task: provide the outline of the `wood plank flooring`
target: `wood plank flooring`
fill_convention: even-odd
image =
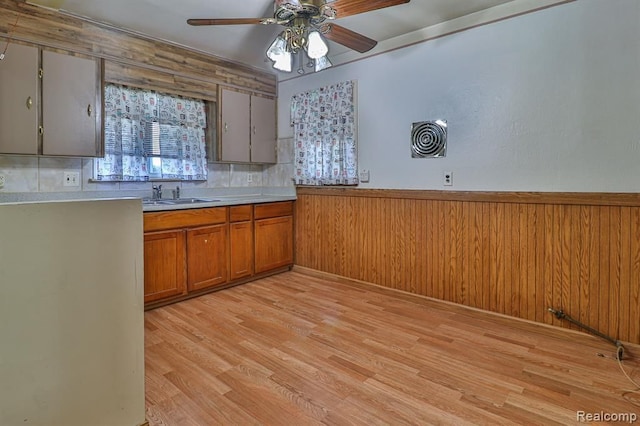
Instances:
[[[640,394],[623,394],[633,387],[618,368],[612,344],[586,334],[522,321],[364,284],[294,272],[289,272],[146,312],[145,317],[146,400],[149,425],[327,425],[528,424],[577,424],[576,412],[634,413],[640,417]],[[627,346],[624,369],[640,382],[640,348]]]

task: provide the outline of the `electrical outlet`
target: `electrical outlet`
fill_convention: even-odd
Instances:
[[[253,173],[248,173],[247,178],[247,183],[253,183]]]
[[[68,187],[78,187],[80,184],[80,173],[78,172],[64,172],[63,181],[63,186]]]
[[[5,184],[5,178],[4,174],[0,174],[0,188],[4,188]]]
[[[453,172],[449,171],[445,171],[443,174],[443,185],[446,186],[452,186],[453,184]]]
[[[365,169],[363,169],[359,171],[359,180],[361,183],[365,183],[369,182],[370,178],[370,174],[369,170]]]

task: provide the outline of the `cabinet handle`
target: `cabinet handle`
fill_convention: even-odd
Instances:
[[[224,124],[224,132],[226,133],[228,130],[228,124],[226,121]]]
[[[33,105],[33,102],[32,97],[29,96],[26,101],[26,105],[27,109],[29,109],[30,110]]]
[[[39,68],[38,72],[38,76],[41,80],[43,77],[43,69],[41,68]]]
[[[87,113],[90,118],[92,114],[92,107],[90,103],[87,108]]]
[[[44,131],[43,126],[39,126],[38,129],[38,131],[39,135],[43,135]]]
[[[256,127],[254,124],[253,129],[253,133],[255,136],[256,132]]]

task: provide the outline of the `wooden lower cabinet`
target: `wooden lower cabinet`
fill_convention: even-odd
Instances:
[[[187,286],[189,291],[195,291],[227,283],[228,270],[227,266],[228,254],[227,247],[228,243],[227,228],[227,224],[223,224],[187,230]]]
[[[287,266],[293,263],[293,216],[284,216],[272,218],[255,220],[255,272],[259,273]]]
[[[171,211],[149,212],[144,214],[144,288],[144,301],[148,308],[187,298],[192,294],[198,295],[217,287],[248,281],[259,274],[266,276],[270,272],[293,265],[293,202],[281,202]]]
[[[249,221],[230,224],[230,281],[246,277],[253,275],[254,270],[253,265],[253,223]]]
[[[144,302],[148,303],[163,299],[179,296],[187,293],[185,262],[185,232],[181,230],[144,233]]]

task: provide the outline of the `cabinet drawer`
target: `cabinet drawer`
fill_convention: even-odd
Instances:
[[[256,220],[261,219],[273,217],[288,216],[293,215],[293,202],[291,201],[268,203],[255,205],[254,210],[254,216]]]
[[[154,212],[144,213],[144,232],[182,228],[188,228],[225,223],[227,219],[227,207],[217,207],[213,208],[191,209],[172,211]]]
[[[252,218],[252,205],[242,205],[238,206],[229,206],[229,221],[233,223],[233,222],[237,222],[250,221]]]

